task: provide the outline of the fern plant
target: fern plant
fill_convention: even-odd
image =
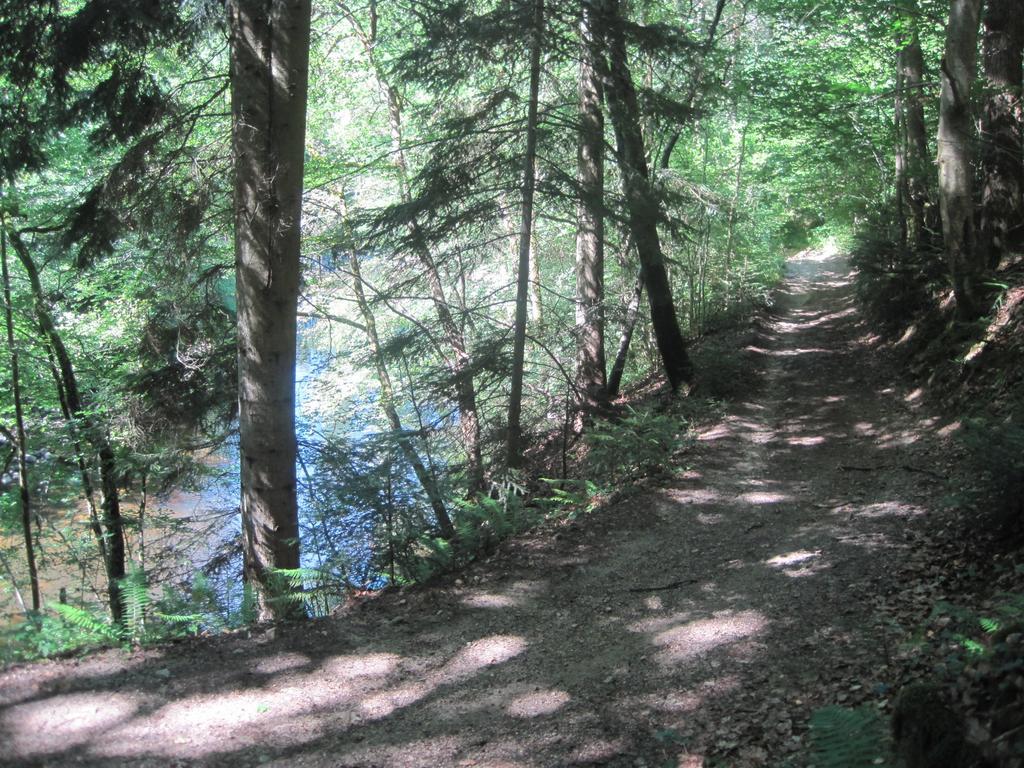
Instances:
[[[814,765],[818,768],[873,768],[880,766],[891,768],[894,764],[891,758],[888,729],[886,723],[876,710],[867,706],[854,709],[831,706],[815,711],[810,720],[810,736]]]
[[[147,575],[142,568],[132,567],[128,574],[119,582],[118,587],[123,619],[123,623],[119,630],[119,634],[124,641],[134,644],[141,643],[145,638],[147,626],[147,615],[151,602],[150,592]]]

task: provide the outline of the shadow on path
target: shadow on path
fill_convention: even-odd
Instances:
[[[646,489],[553,537],[527,536],[508,543],[502,555],[473,568],[459,585],[385,595],[367,611],[272,632],[175,645],[126,656],[116,653],[14,668],[0,674],[0,765],[501,766],[701,766],[712,754],[732,766],[802,766],[807,713],[830,702],[884,701],[886,636],[878,611],[885,584],[897,578],[910,550],[906,532],[926,523],[944,489],[928,465],[939,449],[934,424],[903,405],[853,304],[849,268],[841,257],[808,252],[792,260],[777,315],[751,350],[767,383],[758,402],[737,403],[720,423],[698,435],[697,446],[666,486]]]

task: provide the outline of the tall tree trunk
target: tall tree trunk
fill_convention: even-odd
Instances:
[[[18,351],[15,342],[12,304],[8,263],[6,221],[0,220],[0,264],[2,264],[2,274],[6,335],[10,358],[11,372],[11,384],[15,409],[15,432],[19,471],[19,494],[26,559],[32,595],[32,607],[35,612],[41,609],[40,589],[35,557],[31,526],[32,517],[31,502],[28,480],[27,445],[21,394],[21,387]]]
[[[896,212],[899,235],[898,240],[900,259],[905,260],[909,250],[909,238],[910,226],[907,213],[909,194],[909,184],[907,171],[905,119],[905,82],[902,66],[898,64],[897,68],[894,107],[894,148],[894,181],[896,200]]]
[[[244,577],[255,589],[258,620],[280,619],[301,612],[301,605],[282,594],[285,587],[272,571],[299,567],[300,557],[296,486],[295,381],[297,300],[300,275],[301,219],[310,26],[310,0],[228,0],[231,47],[232,141],[234,164],[234,190],[239,389],[239,419]]]
[[[535,183],[539,90],[541,71],[541,53],[544,18],[544,0],[535,0],[530,50],[530,76],[526,131],[526,143],[523,166],[522,205],[517,282],[517,294],[514,331],[512,368],[506,444],[506,463],[509,469],[519,468],[523,461],[522,428],[521,419],[525,358],[525,349],[530,271],[530,259]]]
[[[910,226],[909,239],[918,250],[933,244],[933,236],[939,225],[936,216],[937,210],[932,202],[930,190],[934,172],[929,150],[924,108],[924,63],[918,30],[918,13],[916,0],[905,0],[902,4],[902,20],[910,29],[901,42],[898,65],[900,78],[902,82],[902,122],[903,134],[901,139],[905,153],[906,201],[910,211]]]
[[[78,426],[98,456],[101,496],[100,505],[102,521],[101,551],[104,555],[109,605],[114,622],[119,625],[124,619],[118,583],[126,576],[124,523],[121,512],[117,467],[114,451],[105,429],[89,416],[89,408],[82,395],[70,355],[50,312],[43,290],[38,270],[29,250],[18,232],[10,232],[10,241],[29,280],[37,322],[45,340],[56,361],[59,374],[59,386],[76,430]],[[87,469],[82,469],[84,484],[88,475]],[[91,493],[91,482],[82,489]],[[85,467],[84,459],[80,459],[80,468]]]
[[[657,228],[659,202],[651,185],[641,130],[638,103],[627,61],[623,22],[619,8],[619,0],[603,0],[602,24],[608,58],[605,88],[617,141],[617,151],[630,228],[638,253],[644,282],[647,288],[653,331],[670,385],[674,391],[692,379],[692,370],[685,341],[680,330]]]
[[[471,495],[481,492],[485,485],[478,409],[469,348],[462,328],[453,316],[438,266],[423,236],[418,220],[414,217],[408,224],[414,253],[423,268],[437,317],[450,351],[450,357],[445,361],[453,379],[461,434],[467,458],[467,471]],[[388,107],[388,117],[394,163],[398,173],[400,197],[405,204],[411,201],[408,164],[403,136],[401,99],[398,92],[391,84],[376,55],[377,29],[376,1],[369,4],[370,26],[368,30],[359,22],[354,12],[346,4],[342,7],[361,43],[376,80],[378,89]]]
[[[594,62],[599,53],[596,45],[594,23],[594,9],[588,0],[583,0],[580,26],[581,54],[579,70],[579,91],[578,181],[580,190],[577,219],[576,256],[576,308],[577,364],[576,383],[578,404],[585,409],[595,409],[607,401],[606,364],[604,346],[604,118],[602,110],[602,85]]]
[[[972,187],[973,172],[972,151],[974,122],[971,107],[971,87],[975,76],[978,32],[981,0],[952,0],[945,47],[945,55],[942,61],[938,153],[940,201],[945,252],[952,280],[958,314],[965,319],[973,319],[982,312],[981,298],[982,263],[977,254],[973,210]]]
[[[354,247],[349,250],[349,263],[353,278],[353,290],[363,321],[377,373],[380,390],[380,405],[395,436],[398,445],[424,490],[436,518],[441,535],[448,540],[455,538],[455,530],[444,504],[435,479],[418,454],[401,422],[395,403],[393,386],[382,351],[374,316],[364,293],[359,260]]]
[[[1024,71],[1022,56],[1024,49],[1024,10],[1018,0],[988,0],[983,21],[983,68],[987,91],[981,122],[983,188],[981,198],[982,207],[978,239],[981,258],[991,267],[997,266],[1003,255],[1024,236],[1024,158],[1022,130],[1024,126],[1024,110],[1022,82]]]

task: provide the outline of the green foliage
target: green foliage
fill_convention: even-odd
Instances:
[[[306,615],[313,616],[326,616],[339,603],[344,591],[344,586],[330,568],[307,568],[277,569],[273,573],[279,580],[279,599],[288,603],[301,604]]]
[[[133,644],[141,642],[146,635],[147,624],[146,619],[151,603],[149,586],[146,574],[141,568],[133,567],[127,576],[119,582],[118,587],[123,616],[123,624],[119,633],[122,639]]]
[[[52,606],[56,613],[68,625],[76,629],[81,633],[78,638],[81,645],[115,644],[121,640],[122,635],[118,628],[91,611],[71,605],[63,604],[57,604]]]
[[[927,251],[904,253],[900,251],[893,224],[875,219],[863,229],[856,238],[851,260],[857,270],[856,285],[859,300],[875,323],[888,332],[894,334],[901,333],[909,324],[935,308],[934,296],[944,283],[940,255]]]
[[[601,490],[597,483],[584,478],[579,479],[573,478],[560,479],[554,478],[541,478],[549,487],[549,496],[539,498],[537,502],[546,513],[548,517],[563,517],[571,519],[593,511],[600,504]]]
[[[674,413],[660,413],[647,409],[639,410],[628,406],[622,418],[596,422],[586,435],[587,450],[586,473],[605,489],[614,490],[630,480],[646,474],[662,471],[670,465],[672,457],[688,443],[688,425]]]
[[[818,709],[812,714],[810,724],[810,740],[814,763],[819,768],[870,768],[874,766],[892,766],[893,762],[889,759],[888,730],[886,722],[873,707],[851,709],[835,706]]]
[[[516,492],[497,498],[485,497],[475,500],[461,500],[452,518],[457,537],[451,541],[429,534],[424,534],[393,544],[401,575],[400,581],[425,582],[439,574],[461,568],[483,554],[491,552],[502,539],[527,529],[536,524],[543,516],[543,507],[524,505],[521,496]]]
[[[1010,420],[998,422],[988,419],[975,419],[965,422],[962,439],[972,463],[985,481],[975,492],[969,501],[984,504],[990,513],[989,517],[990,525],[1000,537],[1016,540],[1024,535],[1024,428],[1018,422]]]

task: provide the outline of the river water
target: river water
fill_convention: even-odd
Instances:
[[[196,457],[205,470],[196,488],[176,488],[169,493],[148,497],[141,538],[137,525],[140,503],[139,493],[125,493],[122,510],[130,526],[127,543],[129,559],[146,570],[151,584],[186,587],[198,571],[205,570],[213,587],[227,608],[237,608],[241,598],[241,580],[238,449],[236,438],[214,452]],[[366,410],[351,408],[346,423],[326,426],[324,390],[332,386],[325,356],[307,353],[297,366],[297,425],[301,455],[298,468],[300,521],[303,531],[302,565],[311,569],[334,565],[334,570],[353,584],[380,584],[380,578],[370,570],[374,515],[325,481],[330,474],[322,463],[325,443],[340,436],[356,454],[360,443],[374,439]],[[89,519],[83,502],[75,512],[53,508],[41,510],[43,550],[36,555],[40,562],[40,583],[44,605],[58,602],[63,592],[70,603],[104,604],[105,582],[95,543],[85,531]],[[8,553],[7,561],[27,602],[30,598],[20,534],[0,543]],[[9,576],[0,573],[0,626],[21,616]],[[64,530],[70,518],[79,535],[73,537]],[[73,539],[90,539],[89,545],[65,545]],[[358,465],[349,469],[360,475]]]

